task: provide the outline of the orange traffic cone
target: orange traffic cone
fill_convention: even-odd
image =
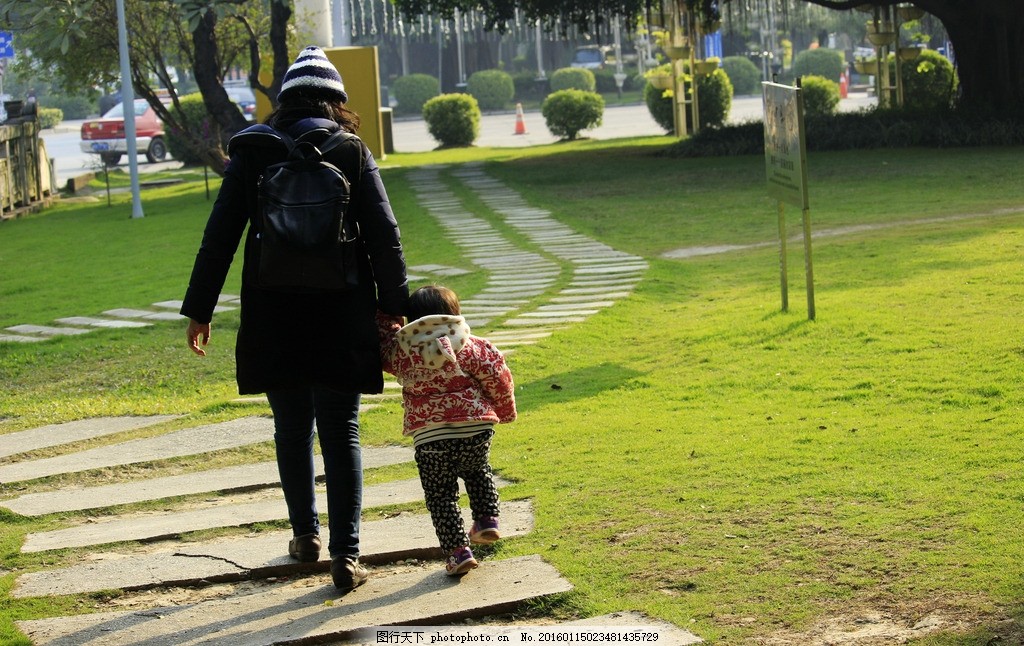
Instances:
[[[524,118],[523,108],[521,103],[517,103],[516,110],[516,121],[514,135],[522,135],[527,134]]]

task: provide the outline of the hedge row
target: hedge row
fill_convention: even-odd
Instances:
[[[921,147],[936,148],[1024,145],[1024,117],[992,117],[953,111],[936,113],[877,109],[824,117],[806,117],[805,122],[807,151],[830,151],[860,149]],[[676,157],[705,157],[749,154],[764,155],[764,132],[762,123],[755,122],[703,130],[667,149],[664,154]]]

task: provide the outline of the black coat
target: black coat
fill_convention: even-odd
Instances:
[[[327,159],[341,168],[352,183],[351,212],[358,222],[364,254],[360,254],[360,287],[342,292],[297,293],[262,289],[255,282],[256,261],[252,259],[255,235],[253,221],[257,212],[257,179],[266,166],[284,160],[285,148],[268,136],[251,137],[252,133],[272,133],[272,129],[258,124],[238,134],[229,145],[230,159],[198,253],[180,313],[201,323],[209,322],[235,253],[247,225],[241,288],[241,321],[236,344],[236,376],[240,394],[255,394],[277,389],[307,386],[323,386],[347,392],[380,393],[384,387],[374,315],[377,308],[389,314],[404,315],[407,304],[408,288],[399,230],[373,157],[362,141],[351,139],[327,154]],[[287,130],[295,139],[312,128],[324,130],[309,136],[315,145],[339,127],[329,120],[304,119]]]

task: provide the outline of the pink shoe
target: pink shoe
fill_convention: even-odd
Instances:
[[[474,557],[470,548],[464,546],[455,549],[448,558],[446,564],[446,574],[449,576],[460,576],[472,569],[477,568],[479,564]]]
[[[499,526],[497,517],[484,517],[474,522],[469,534],[469,539],[471,543],[484,545],[491,544],[499,540],[501,536],[498,528]]]

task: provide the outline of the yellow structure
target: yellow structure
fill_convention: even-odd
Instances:
[[[366,144],[376,159],[381,160],[385,158],[384,141],[385,137],[382,113],[378,55],[377,47],[348,47],[326,48],[322,50],[341,75],[349,98],[348,107],[359,115],[361,122],[359,136]],[[261,93],[257,92],[257,118],[261,123],[270,112],[271,108],[269,101]]]

